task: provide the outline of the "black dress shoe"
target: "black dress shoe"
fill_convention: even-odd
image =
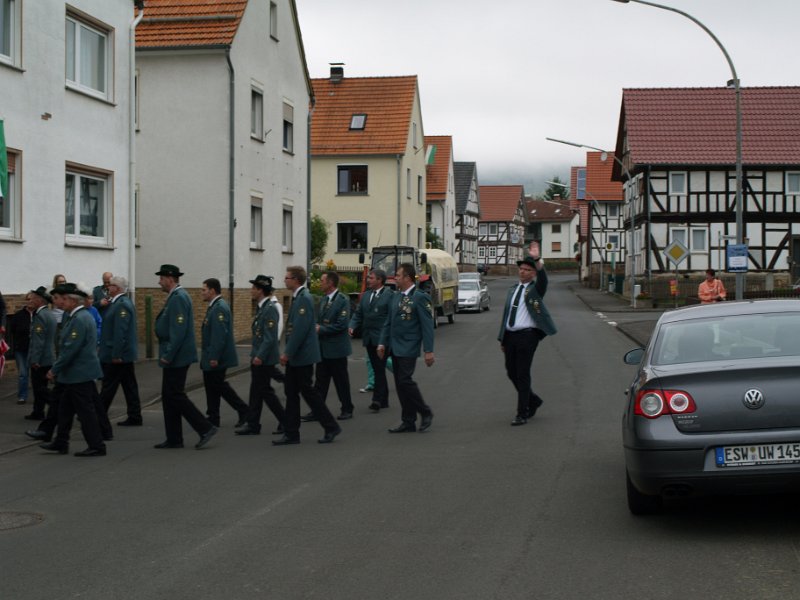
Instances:
[[[56,442],[52,442],[48,443],[40,444],[40,448],[48,451],[57,452],[62,455],[68,453],[68,446],[64,444]]]
[[[133,419],[129,417],[122,421],[117,422],[117,426],[121,426],[125,427],[130,426],[142,426],[143,424],[142,419]]]
[[[423,432],[430,428],[432,422],[433,416],[432,412],[422,416],[420,426],[418,431]]]
[[[210,429],[200,437],[200,439],[195,445],[195,449],[200,449],[206,445],[220,429],[216,426],[212,425]]]
[[[29,420],[44,420],[45,416],[44,414],[35,413],[31,413],[29,414],[24,416],[24,419]]]
[[[274,435],[280,435],[284,433],[284,429],[283,424],[279,423],[276,429],[272,431],[273,436]]]
[[[260,435],[260,426],[255,426],[248,423],[244,423],[243,425],[234,430],[235,435]]]
[[[376,413],[380,411],[381,406],[378,403],[374,402],[369,405],[369,410]]]
[[[395,427],[388,430],[389,433],[416,432],[416,425],[404,422],[399,425]]]
[[[88,448],[84,450],[74,453],[74,456],[79,457],[89,457],[106,456],[106,448]]]
[[[305,415],[301,416],[301,421],[306,422],[311,422],[319,420],[316,417],[313,412],[310,412]]]
[[[380,404],[380,408],[384,409],[385,408],[389,408],[389,406],[388,402],[385,402]]]
[[[158,449],[176,449],[183,448],[184,444],[181,442],[171,442],[167,440],[161,443],[154,445],[153,448]]]
[[[342,431],[341,427],[337,427],[336,429],[332,430],[326,432],[323,438],[318,440],[318,443],[322,444],[329,443],[333,442],[334,440]]]
[[[519,416],[516,416],[511,423],[512,426],[519,426],[524,425],[527,423],[527,419]]]
[[[52,437],[45,432],[37,429],[38,430],[29,430],[25,431],[25,435],[35,440],[49,442]]]
[[[239,419],[235,425],[236,428],[242,427],[247,423],[247,419],[246,415],[239,415]]]
[[[272,445],[277,446],[289,445],[296,444],[300,444],[300,440],[297,438],[290,438],[285,435],[277,440],[272,440]]]
[[[348,412],[344,411],[337,417],[337,420],[348,420],[353,418],[353,416],[352,412]]]
[[[542,407],[543,401],[539,396],[535,395],[530,399],[529,408],[527,418],[532,418],[536,413],[539,407]]]

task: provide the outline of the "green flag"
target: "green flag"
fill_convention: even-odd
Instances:
[[[4,133],[4,124],[3,120],[0,120],[0,197],[4,198],[7,197],[8,191],[8,161]]]

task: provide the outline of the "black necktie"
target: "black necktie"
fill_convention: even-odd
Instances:
[[[521,299],[522,293],[524,289],[524,285],[520,284],[516,293],[513,299],[509,319],[509,326],[512,327],[514,326],[519,303]]]

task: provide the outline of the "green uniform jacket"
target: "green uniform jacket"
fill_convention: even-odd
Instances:
[[[279,313],[273,302],[266,300],[260,306],[252,324],[252,347],[250,355],[251,359],[259,357],[264,365],[276,365],[279,361],[279,344],[278,340],[279,318]]]
[[[284,352],[288,357],[290,366],[306,366],[320,362],[321,357],[316,329],[316,320],[314,316],[313,300],[309,291],[304,286],[294,299],[288,314],[286,326],[286,339]]]
[[[58,327],[54,316],[47,307],[43,307],[36,311],[31,322],[30,342],[29,346],[28,359],[30,365],[51,366],[55,361],[55,342],[57,327]]]
[[[408,295],[398,292],[394,294],[389,305],[388,316],[382,331],[379,345],[384,345],[389,353],[400,357],[420,357],[420,344],[425,352],[433,352],[434,344],[434,334],[432,308],[430,297],[415,286]]]
[[[232,317],[229,305],[222,297],[217,297],[208,307],[201,329],[201,353],[200,368],[205,371],[222,370],[237,366],[238,360],[233,333]],[[216,360],[219,364],[214,368],[210,364],[211,360]]]
[[[350,318],[350,302],[347,296],[337,291],[331,302],[327,296],[323,297],[318,322],[320,327],[318,333],[321,357],[329,359],[346,357],[352,355],[352,349],[348,329]]]
[[[546,271],[543,269],[537,272],[535,281],[526,287],[524,298],[524,304],[535,324],[536,328],[540,330],[546,335],[554,335],[557,331],[555,325],[547,309],[544,304],[543,298],[547,290],[548,282]],[[513,295],[519,283],[512,285],[507,295],[498,340],[502,342],[504,336],[506,324],[513,299]]]
[[[156,318],[155,330],[159,343],[159,358],[168,361],[166,365],[159,360],[159,367],[174,368],[187,366],[197,361],[197,351],[194,331],[192,302],[187,292],[181,287],[177,287],[168,296],[165,305]]]
[[[135,309],[130,299],[126,296],[120,295],[108,306],[104,316],[100,335],[99,358],[101,363],[111,363],[113,359],[121,359],[123,363],[135,362],[138,357],[137,332],[137,323]]]
[[[350,321],[350,327],[355,331],[361,328],[362,342],[364,346],[375,346],[379,344],[381,332],[387,318],[394,291],[387,287],[383,287],[377,299],[370,301],[373,291],[369,290],[363,294]]]
[[[75,311],[71,317],[65,313],[61,328],[59,345],[60,349],[58,358],[51,368],[58,383],[67,384],[76,384],[94,380],[102,377],[103,373],[97,353],[97,329],[95,320],[85,308],[81,307]]]

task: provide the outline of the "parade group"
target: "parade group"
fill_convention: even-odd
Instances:
[[[185,393],[188,368],[198,360],[192,299],[179,282],[183,274],[176,265],[164,264],[155,274],[167,299],[154,324],[162,375],[161,400],[166,438],[155,449],[184,448],[182,424],[184,418],[200,437],[194,448],[204,448],[219,431],[222,398],[238,413],[235,435],[259,435],[264,403],[276,419],[274,446],[300,444],[300,422],[317,421],[324,431],[318,443],[329,444],[342,432],[341,422],[352,418],[354,412],[348,368],[352,337],[360,337],[366,350],[371,379],[371,411],[378,412],[390,406],[386,371],[391,369],[401,410],[401,422],[388,430],[391,434],[429,431],[434,415],[413,378],[418,357],[422,356],[427,367],[434,364],[434,318],[430,297],[417,286],[415,266],[404,262],[395,273],[396,290],[386,286],[387,273],[376,268],[368,272],[365,291],[351,312],[350,298],[338,290],[339,276],[334,270],[323,273],[319,282],[323,293],[318,308],[306,285],[308,275],[302,266],[287,267],[283,283],[293,297],[285,320],[272,278],[261,274],[249,281],[256,311],[251,328],[249,398],[245,403],[226,380],[226,371],[238,364],[231,309],[221,294],[221,282],[214,277],[204,280],[199,294],[208,307],[202,322],[199,360],[207,403],[204,415]],[[114,432],[107,413],[120,386],[127,405],[127,417],[116,424],[121,427],[142,426],[143,420],[135,369],[138,353],[136,309],[128,296],[127,279],[103,273],[103,284],[91,290],[56,275],[51,289],[41,285],[27,294],[25,312],[29,325],[28,350],[22,362],[33,391],[33,409],[25,418],[41,422],[24,433],[45,450],[67,455],[73,419],[77,415],[87,447],[73,455],[81,457],[105,456]],[[505,369],[517,392],[517,413],[511,425],[525,425],[543,402],[532,390],[530,373],[533,356],[540,340],[556,331],[543,299],[548,283],[542,260],[532,254],[518,262],[520,281],[509,290],[498,338],[505,356]],[[341,409],[336,418],[325,403],[332,380]],[[284,385],[285,404],[277,396],[273,383]],[[300,396],[311,410],[301,415]]]

